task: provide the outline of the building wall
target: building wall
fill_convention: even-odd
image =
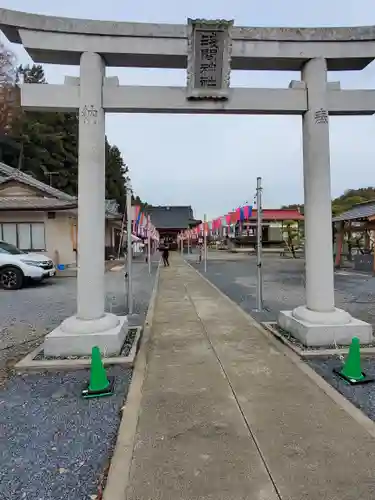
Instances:
[[[44,222],[45,218],[44,212],[30,211],[0,211],[0,222]]]
[[[268,237],[269,241],[281,241],[283,238],[281,227],[281,223],[280,225],[278,225],[271,223],[269,226],[268,233]]]
[[[57,264],[76,266],[77,234],[77,218],[74,213],[65,211],[58,212],[54,212],[54,218],[49,218],[47,212],[30,211],[26,212],[21,211],[5,212],[0,212],[0,223],[44,223],[44,229],[45,250],[37,252],[49,256]],[[115,247],[115,232],[116,228],[120,227],[116,221],[113,222],[106,220],[105,231],[105,246],[111,249]],[[92,229],[95,230],[95,225]],[[11,240],[10,243],[15,243]]]
[[[75,241],[75,236],[76,218],[68,213],[66,212],[55,212],[55,219],[48,219],[46,214],[45,224],[46,230],[46,244],[48,256],[52,258],[56,264],[72,265],[73,267],[76,263],[76,253],[74,250],[76,246]]]
[[[9,181],[6,186],[1,187],[1,197],[22,197],[26,196],[30,197],[37,197],[44,194],[38,192],[35,188],[25,186],[15,181],[13,182]]]
[[[12,212],[0,212],[0,223],[44,223],[45,245],[45,250],[38,252],[48,256],[53,259],[56,264],[75,264],[76,260],[76,256],[74,250],[74,237],[72,227],[76,222],[76,218],[67,212],[55,212],[55,219],[49,219],[46,212],[38,212],[30,211],[26,212],[20,211]]]

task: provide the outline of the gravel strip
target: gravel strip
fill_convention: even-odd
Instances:
[[[342,364],[340,360],[336,358],[329,357],[325,358],[310,359],[306,362],[321,376],[330,384],[358,408],[364,412],[369,418],[375,421],[375,384],[374,382],[362,385],[356,385],[354,386],[347,383],[338,376],[333,373],[334,368],[341,368]],[[375,367],[374,358],[369,358],[367,357],[362,360],[362,369],[365,373],[367,375],[375,379]]]
[[[276,323],[272,324],[272,328],[275,330],[282,336],[292,344],[304,351],[317,351],[331,349],[347,349],[349,345],[335,344],[330,344],[326,346],[306,346],[300,341],[294,337],[288,332],[284,330]],[[364,347],[375,347],[375,340],[374,342],[365,344],[360,344]]]
[[[112,355],[111,358],[128,356],[132,347],[137,334],[138,328],[129,328],[129,329],[120,353],[116,356]],[[62,357],[45,356],[42,349],[33,360],[67,360],[89,359],[92,357],[87,355]]]
[[[120,420],[120,411],[127,393],[131,377],[131,371],[118,367],[111,367],[107,372],[116,378],[115,394],[107,398],[84,400],[81,396],[81,391],[88,379],[89,373],[86,369],[68,373],[24,375],[12,378],[0,393],[0,428],[4,437],[0,442],[1,461],[0,476],[0,498],[7,500],[88,500],[98,494],[98,489],[112,453]]]

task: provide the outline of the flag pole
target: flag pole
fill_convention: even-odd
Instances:
[[[263,311],[263,286],[262,263],[262,194],[261,177],[258,177],[257,180],[256,199],[257,205],[257,283],[256,306],[256,311]]]
[[[148,267],[149,273],[151,276],[151,238],[150,223],[150,219],[148,215],[147,231],[148,249],[147,247],[148,257]]]
[[[132,191],[129,180],[127,184],[126,191],[127,222],[127,279],[128,283],[127,292],[127,296],[128,314],[132,316],[133,310],[133,302],[132,279],[132,212],[131,200],[132,196]]]
[[[204,233],[204,272],[207,272],[207,233],[206,229],[207,217],[205,213],[204,215],[204,225],[203,229]]]

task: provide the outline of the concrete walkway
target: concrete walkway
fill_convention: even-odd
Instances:
[[[267,500],[373,500],[375,496],[375,441],[362,426],[336,404],[295,364],[279,350],[231,303],[176,255],[171,267],[161,272],[159,292],[155,310],[149,365],[144,385],[126,500]]]

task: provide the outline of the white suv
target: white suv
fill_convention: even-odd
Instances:
[[[56,271],[53,261],[49,258],[43,255],[34,253],[28,253],[20,250],[13,245],[0,240],[0,288],[8,290],[15,290],[21,288],[27,279],[40,281],[46,278],[54,276]]]

